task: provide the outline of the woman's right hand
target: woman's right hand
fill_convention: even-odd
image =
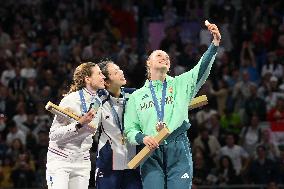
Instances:
[[[78,121],[81,125],[86,125],[90,123],[92,121],[96,114],[96,111],[93,109],[91,109],[91,110],[81,117],[80,118]]]
[[[143,139],[143,143],[151,150],[155,149],[159,147],[159,145],[155,138],[151,136],[145,136]]]

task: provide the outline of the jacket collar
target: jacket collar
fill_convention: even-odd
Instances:
[[[154,87],[161,85],[163,85],[163,82],[160,80],[152,80],[152,83]],[[142,87],[147,87],[148,88],[149,87],[149,83],[150,81],[148,78],[145,82],[144,86]],[[174,78],[168,75],[166,75],[166,81],[169,81],[173,79]]]
[[[82,90],[91,96],[96,96],[97,94],[98,93],[94,93],[90,91],[86,88],[82,88],[84,89]]]

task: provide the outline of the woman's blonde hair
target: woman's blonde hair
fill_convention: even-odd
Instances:
[[[146,61],[146,66],[145,64],[146,68],[146,76],[149,81],[151,78],[150,69],[149,65],[148,65],[152,56],[152,54],[156,51],[152,51],[150,55],[148,57]]]
[[[98,64],[91,62],[85,62],[87,63],[82,63],[77,67],[76,68],[74,72],[72,83],[69,90],[68,94],[79,90],[85,87],[86,85],[85,81],[85,77],[90,77],[92,74],[92,68],[96,66]]]

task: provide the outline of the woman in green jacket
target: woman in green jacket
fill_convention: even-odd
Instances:
[[[151,149],[155,149],[151,156],[142,163],[140,167],[140,171],[144,189],[190,189],[193,175],[192,171],[193,169],[191,153],[189,147],[190,145],[187,137],[186,132],[190,126],[188,118],[188,104],[198,91],[207,78],[215,58],[221,37],[217,26],[206,21],[205,24],[213,36],[213,40],[207,51],[203,55],[197,65],[191,70],[174,78],[167,75],[170,67],[170,58],[163,50],[156,50],[152,52],[147,61],[147,67],[148,79],[143,87],[137,90],[131,95],[127,104],[124,118],[125,134],[129,142],[133,144],[144,144]],[[161,129],[166,126],[170,130],[171,134],[160,146],[154,138]]]

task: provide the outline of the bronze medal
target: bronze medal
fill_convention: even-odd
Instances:
[[[159,133],[165,126],[166,128],[166,124],[163,122],[158,122],[156,125],[156,129]]]

